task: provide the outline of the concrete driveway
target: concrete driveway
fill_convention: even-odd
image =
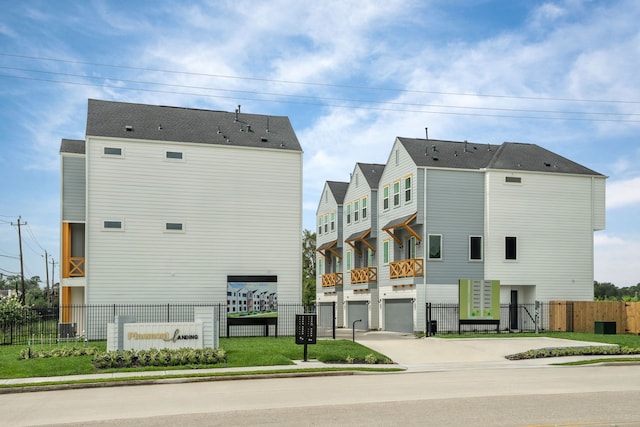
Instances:
[[[518,367],[548,365],[554,363],[588,359],[589,356],[536,359],[514,361],[506,360],[505,356],[533,349],[568,347],[603,346],[608,344],[550,338],[546,337],[522,338],[516,337],[502,338],[498,336],[489,338],[417,338],[411,334],[382,331],[356,331],[355,341],[389,357],[397,364],[412,370],[435,370],[469,368],[474,366],[495,367]],[[352,339],[352,330],[342,330],[335,338]]]

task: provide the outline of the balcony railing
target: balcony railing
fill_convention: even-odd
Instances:
[[[389,263],[390,269],[390,278],[393,279],[397,278],[414,277],[424,276],[424,260],[421,258],[416,258],[414,259],[408,259]]]
[[[69,260],[69,277],[85,277],[85,257],[70,257]]]
[[[343,274],[341,273],[328,273],[330,274],[326,274],[322,275],[322,287],[329,287],[342,286],[343,284]]]
[[[350,274],[351,284],[357,284],[373,282],[377,281],[377,267],[363,267],[365,268],[351,269]]]

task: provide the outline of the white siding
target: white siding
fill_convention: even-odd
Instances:
[[[485,213],[486,228],[485,243],[485,278],[499,280],[503,286],[536,286],[536,299],[545,301],[557,298],[580,300],[589,300],[593,298],[593,217],[591,177],[556,174],[488,171],[486,175],[487,189]],[[517,260],[505,260],[505,236],[517,237]],[[505,183],[506,175],[521,177],[522,183]],[[520,301],[527,304],[533,301]]]
[[[254,149],[197,144],[177,144],[141,141],[109,140],[87,137],[88,192],[87,255],[87,303],[226,302],[226,275],[278,275],[278,298],[280,303],[298,303],[301,299],[301,181],[302,159],[301,152]],[[103,146],[123,147],[125,158],[110,158],[102,155]],[[103,231],[104,220],[124,220],[124,231]],[[179,222],[184,224],[184,232],[165,232],[165,222]],[[164,159],[167,150],[184,152],[184,161],[171,161]]]

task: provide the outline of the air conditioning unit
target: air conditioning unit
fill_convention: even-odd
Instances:
[[[58,336],[60,338],[69,338],[76,337],[77,331],[77,327],[76,323],[59,323]]]

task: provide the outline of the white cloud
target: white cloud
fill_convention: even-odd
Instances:
[[[613,209],[631,206],[632,205],[640,204],[640,176],[637,177],[623,180],[613,181],[609,180],[607,183],[606,195],[607,205],[607,209]]]
[[[637,256],[640,252],[640,238],[636,235],[626,235],[623,237],[614,235],[610,235],[600,232],[595,234],[594,241],[594,277],[596,281],[612,283],[619,287],[628,286],[633,286],[640,283],[640,257]]]

